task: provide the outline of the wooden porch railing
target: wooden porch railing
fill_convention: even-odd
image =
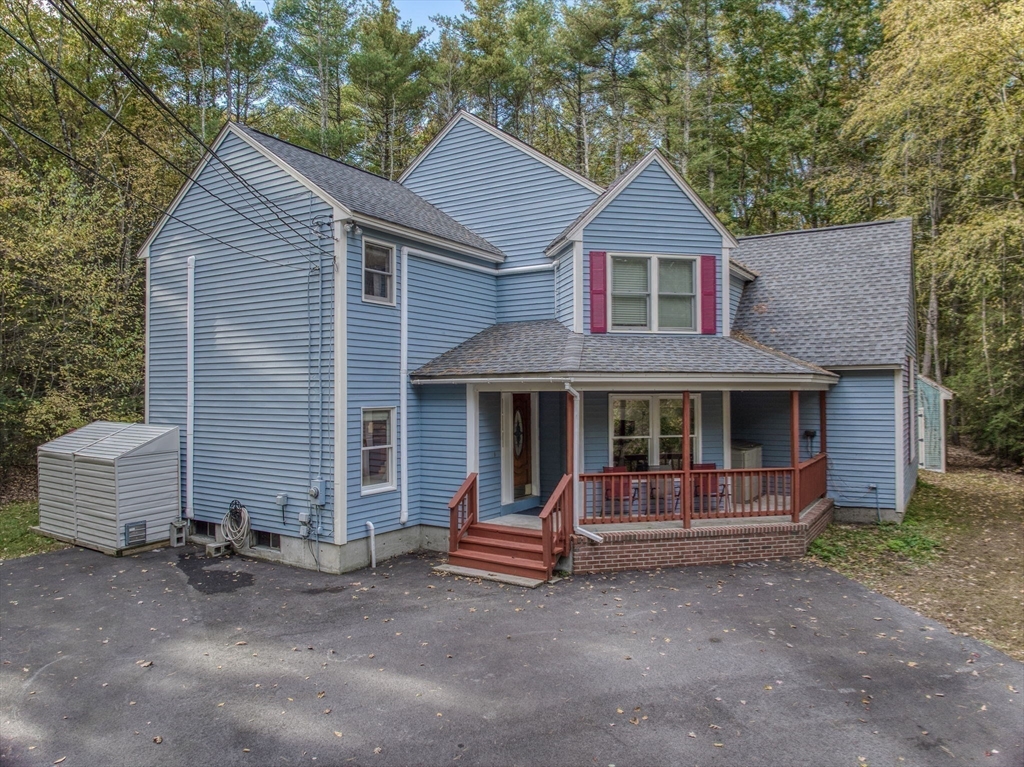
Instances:
[[[572,475],[566,474],[562,478],[540,514],[542,529],[543,563],[549,574],[553,571],[558,558],[568,550],[569,536],[573,528],[572,516],[573,510],[573,486]]]
[[[478,521],[477,480],[479,476],[471,472],[448,504],[450,515],[450,534],[449,551],[454,552],[458,550],[459,542],[466,534],[469,527]]]
[[[686,529],[696,519],[754,518],[772,516],[788,516],[798,521],[800,511],[816,499],[825,495],[825,454],[820,454],[796,467],[745,469],[695,469],[679,471],[612,473],[584,473],[580,475],[583,493],[581,524],[681,521]],[[794,489],[797,497],[794,504]]]
[[[820,453],[810,459],[799,464],[800,475],[798,487],[799,497],[798,509],[802,510],[818,499],[827,496],[827,454]]]

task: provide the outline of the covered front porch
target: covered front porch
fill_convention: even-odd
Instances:
[[[517,544],[519,556],[532,551],[543,570],[552,571],[559,557],[569,553],[572,538],[598,545],[608,534],[629,531],[701,530],[740,525],[802,525],[801,515],[826,496],[827,458],[826,390],[684,390],[577,389],[569,383],[468,384],[467,433],[477,438],[467,446],[467,466],[474,468],[450,504],[450,555],[455,559],[475,550],[495,556],[497,550],[481,533]]]

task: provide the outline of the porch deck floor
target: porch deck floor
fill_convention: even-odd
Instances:
[[[489,524],[495,524],[534,530],[541,530],[542,526],[540,518],[535,515],[514,513],[490,519],[482,520]]]

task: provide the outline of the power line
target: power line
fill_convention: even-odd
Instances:
[[[168,210],[148,201],[137,195],[132,195],[139,201],[203,236],[211,239],[248,257],[254,258],[272,265],[304,272],[308,271],[305,267],[282,263],[246,251],[198,228],[184,220],[176,216]],[[120,191],[122,187],[116,182],[85,164],[70,154],[34,132],[1,111],[0,117],[29,136],[52,150],[92,175]]]
[[[287,222],[274,208],[280,209],[282,213],[295,221],[305,230],[309,225],[278,206],[239,174],[184,122],[177,115],[149,86],[103,37],[70,0],[48,0],[49,4],[79,32],[87,42],[99,49],[135,87],[178,127],[179,131],[196,142],[225,169],[267,206],[271,213],[286,226],[304,238],[305,234]]]
[[[109,119],[174,170],[186,179],[191,181],[202,190],[263,231],[289,245],[293,245],[293,242],[275,231],[265,228],[261,223],[250,218],[243,212],[237,209],[226,200],[209,189],[148,143],[134,131],[126,126],[116,117],[86,94],[70,81],[58,70],[42,57],[33,51],[4,26],[0,24],[0,30],[9,37],[38,62],[97,110],[103,114]]]

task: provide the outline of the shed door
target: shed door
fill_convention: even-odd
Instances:
[[[512,444],[514,497],[517,499],[533,494],[532,479],[532,448],[533,436],[531,432],[532,425],[531,398],[531,393],[513,393],[512,398],[512,425],[511,434]]]

